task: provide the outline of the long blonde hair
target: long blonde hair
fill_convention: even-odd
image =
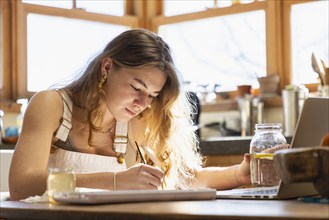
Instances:
[[[190,106],[187,97],[181,90],[179,78],[174,66],[169,46],[158,36],[152,32],[142,29],[132,29],[124,32],[112,40],[99,55],[92,60],[80,78],[64,88],[69,91],[75,106],[85,109],[90,129],[89,136],[90,141],[92,137],[91,129],[101,129],[92,124],[95,120],[103,117],[102,103],[105,102],[104,95],[99,92],[98,86],[101,79],[101,63],[104,58],[109,57],[113,60],[114,68],[123,68],[121,67],[133,68],[154,67],[164,72],[167,77],[165,84],[157,98],[152,101],[151,106],[142,113],[147,119],[146,146],[152,148],[162,165],[162,169],[166,175],[166,184],[167,188],[188,188],[194,176],[194,170],[201,166],[201,158],[197,151],[198,142],[192,128],[192,122],[190,116]]]

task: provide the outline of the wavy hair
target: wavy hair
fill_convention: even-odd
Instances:
[[[146,146],[151,148],[155,152],[156,156],[161,163],[161,169],[165,172],[166,176],[165,180],[166,188],[188,188],[194,176],[193,171],[201,166],[201,158],[197,151],[197,140],[192,129],[192,122],[190,116],[190,106],[186,96],[182,93],[179,78],[174,66],[169,46],[158,36],[152,32],[142,29],[134,29],[123,32],[106,45],[104,50],[91,61],[80,78],[65,87],[69,92],[75,106],[86,110],[86,114],[89,126],[89,143],[91,142],[92,136],[92,129],[97,130],[101,129],[92,124],[95,120],[103,118],[104,109],[100,109],[105,101],[105,97],[103,93],[99,91],[98,85],[101,80],[101,63],[104,58],[109,57],[113,60],[114,68],[135,68],[152,67],[157,68],[162,71],[167,77],[165,84],[157,98],[152,101],[151,106],[142,113],[147,120],[147,129],[145,134],[146,140]],[[151,164],[149,158],[147,163]]]

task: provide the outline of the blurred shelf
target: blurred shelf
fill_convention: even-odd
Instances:
[[[200,142],[199,147],[200,145],[200,151],[202,155],[224,155],[222,156],[229,155],[242,155],[246,153],[249,153],[250,144],[252,137],[253,136],[244,136],[246,137],[238,136],[232,136],[230,137],[220,137],[204,139],[201,139]],[[286,137],[287,143],[291,144],[292,138],[292,137],[288,136],[290,137]]]
[[[15,144],[7,144],[4,143],[0,144],[0,149],[3,150],[14,150],[15,148]]]
[[[226,111],[238,110],[238,104],[236,99],[219,99],[221,100],[218,100],[214,103],[202,103],[201,106],[201,111],[204,112]],[[264,102],[264,106],[265,108],[269,108],[282,107],[282,100],[281,96],[277,95],[275,96],[271,96],[263,97],[259,98]]]
[[[2,110],[6,113],[18,113],[20,112],[21,104],[17,104],[17,103],[11,101],[7,101],[1,100],[0,103],[0,109]]]

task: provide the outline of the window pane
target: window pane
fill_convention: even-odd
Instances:
[[[319,82],[317,79],[317,74],[313,70],[311,64],[311,56],[313,51],[316,56],[326,62],[328,66],[329,60],[328,50],[329,46],[328,44],[329,34],[329,19],[328,15],[329,1],[318,1],[320,2],[305,3],[292,6],[291,17],[291,30],[292,36],[291,40],[292,46],[292,83],[295,84],[314,83]]]
[[[4,88],[3,87],[3,76],[2,71],[3,67],[2,64],[3,66],[2,61],[2,18],[1,7],[0,10],[0,31],[1,29],[0,36],[0,89]]]
[[[54,7],[70,9],[72,8],[72,0],[40,0],[22,0],[23,3],[26,3],[40,5]]]
[[[99,0],[77,0],[77,8],[82,8],[89,12],[99,13],[118,16],[123,16],[124,14],[124,0],[113,0],[109,1]]]
[[[124,0],[105,0],[107,1],[101,0],[76,0],[76,7],[84,9],[89,12],[99,13],[104,14],[120,16],[124,16]],[[64,8],[68,9],[72,9],[73,4],[73,0],[22,0],[23,3],[35,4],[40,5],[54,7]]]
[[[166,16],[170,16],[180,14],[189,13],[198,11],[202,11],[208,8],[213,8],[214,6],[214,0],[166,0],[164,2],[164,12]]]
[[[254,2],[256,0],[164,0],[164,12],[166,16],[170,16],[182,14],[195,12],[199,11],[203,11],[209,8],[219,7],[220,8],[232,6],[232,4],[246,4]]]
[[[45,89],[54,84],[69,78],[78,72],[81,68],[85,66],[90,58],[103,49],[108,42],[120,33],[128,29],[128,27],[101,23],[75,19],[69,19],[61,17],[48,16],[33,14],[29,14],[27,23],[28,33],[27,31],[28,69],[28,90],[33,92]]]
[[[236,90],[236,85],[249,84],[256,88],[258,87],[257,76],[262,76],[266,75],[266,54],[265,31],[265,15],[264,11],[255,11],[251,12],[238,14],[181,23],[159,26],[159,33],[170,46],[173,52],[173,56],[178,69],[182,74],[185,81],[189,81],[193,84],[208,84],[213,83],[220,84],[218,91],[223,91]]]

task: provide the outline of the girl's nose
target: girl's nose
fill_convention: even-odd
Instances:
[[[146,94],[139,94],[138,97],[136,97],[134,101],[134,105],[143,110],[146,108],[149,103],[149,96]]]

